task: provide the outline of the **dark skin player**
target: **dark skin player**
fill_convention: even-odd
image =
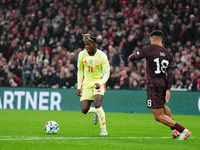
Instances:
[[[88,41],[83,43],[85,44],[85,47],[87,51],[90,56],[94,56],[97,50],[96,48],[96,44],[94,42]],[[81,109],[84,114],[86,114],[90,108],[92,101],[90,100],[85,100],[81,101]],[[102,106],[102,103],[103,95],[97,94],[95,95],[94,96],[94,104],[95,108],[98,108]],[[82,92],[81,88],[80,90],[79,88],[76,92],[77,95],[80,96],[81,96]],[[96,89],[99,89],[100,88],[100,84],[98,83],[94,83]]]

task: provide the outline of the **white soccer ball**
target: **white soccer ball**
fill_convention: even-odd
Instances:
[[[54,121],[48,121],[45,126],[45,131],[49,134],[55,134],[59,131],[59,127],[58,123],[57,123]]]

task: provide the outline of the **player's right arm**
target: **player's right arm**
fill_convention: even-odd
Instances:
[[[83,58],[83,54],[81,51],[78,56],[77,68],[78,68],[77,78],[77,82],[78,86],[77,84],[77,90],[76,94],[79,96],[81,96],[82,91],[81,90],[82,83],[83,77],[83,67],[84,69],[83,64],[83,60],[82,62]]]
[[[133,62],[134,61],[139,60],[145,58],[149,55],[150,51],[149,52],[150,46],[147,46],[142,49],[138,51],[137,51],[129,56],[128,59],[128,60]]]

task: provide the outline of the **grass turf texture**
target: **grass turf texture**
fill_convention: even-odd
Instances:
[[[29,149],[49,149],[68,149],[73,150],[82,149],[80,150],[89,149],[116,149],[114,150],[123,149],[160,149],[164,150],[175,149],[179,150],[182,149],[200,149],[200,116],[173,115],[174,119],[179,123],[191,130],[192,134],[191,138],[190,138],[185,141],[180,141],[175,139],[171,139],[171,132],[169,128],[155,121],[152,114],[140,114],[118,113],[110,113],[106,112],[107,129],[110,135],[103,137],[99,136],[100,130],[99,123],[95,126],[92,122],[93,114],[84,115],[80,112],[64,111],[44,111],[22,110],[0,110],[0,149],[8,150],[9,149]],[[56,121],[59,125],[60,131],[56,134],[47,134],[44,129],[46,122],[51,120]]]

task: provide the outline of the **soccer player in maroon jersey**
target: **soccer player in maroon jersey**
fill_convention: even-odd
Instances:
[[[175,67],[173,57],[171,53],[166,49],[164,48],[162,43],[163,39],[163,32],[159,30],[154,30],[150,35],[150,41],[151,45],[145,47],[135,53],[130,55],[128,59],[131,61],[133,61],[145,58],[146,60],[146,73],[147,81],[146,85],[147,93],[147,108],[149,108],[152,110],[155,120],[160,122],[167,126],[171,127],[172,132],[173,136],[171,137],[176,138],[180,135],[179,141],[180,140],[185,140],[192,134],[189,130],[184,128],[184,127],[177,123],[172,119],[172,115],[170,110],[165,104],[165,102],[169,103],[170,97],[170,88],[172,84],[173,76],[173,70]]]

